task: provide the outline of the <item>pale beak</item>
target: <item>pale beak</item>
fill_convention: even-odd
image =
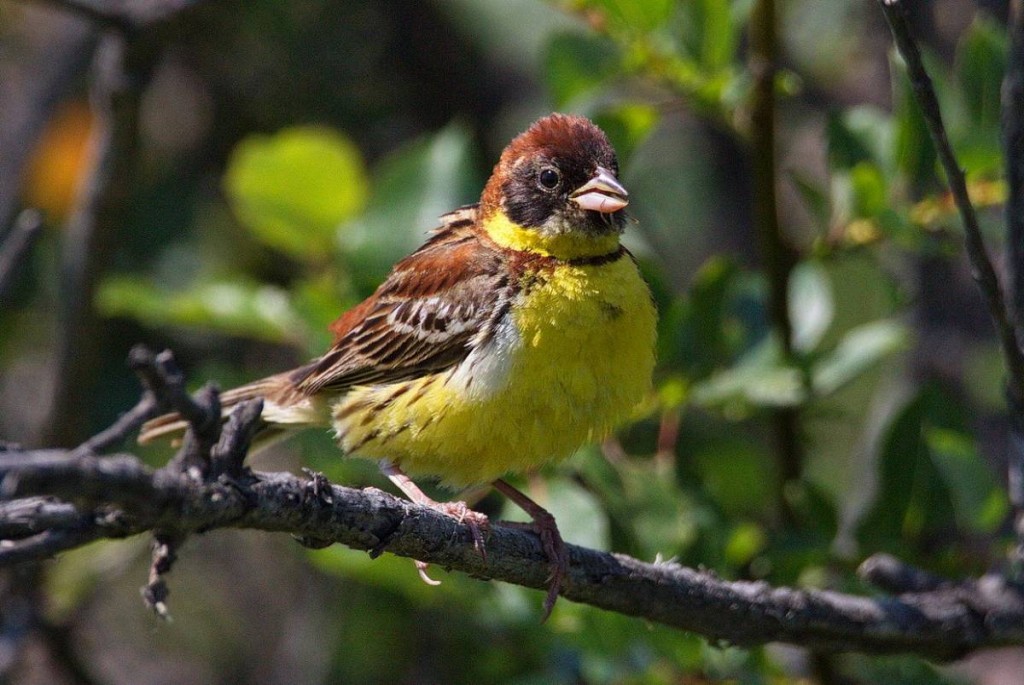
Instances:
[[[599,166],[594,175],[590,180],[570,195],[570,199],[583,209],[604,213],[612,213],[628,206],[628,192],[619,182],[611,171]]]

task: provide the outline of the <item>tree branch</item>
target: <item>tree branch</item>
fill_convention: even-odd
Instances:
[[[750,132],[753,190],[753,222],[758,235],[769,289],[768,306],[770,319],[786,361],[792,360],[792,323],[789,310],[789,280],[795,261],[795,252],[785,237],[778,215],[775,143],[775,90],[778,58],[777,19],[774,0],[758,0],[751,15],[749,69],[754,81],[750,106]],[[791,526],[795,520],[786,492],[787,485],[801,477],[803,457],[800,436],[800,421],[798,409],[789,407],[775,410],[773,416],[778,469],[776,498],[783,522]]]
[[[958,163],[948,140],[937,98],[929,76],[924,67],[919,49],[907,21],[905,8],[900,0],[878,0],[893,35],[897,48],[907,67],[913,90],[950,186],[952,195],[964,225],[966,250],[974,278],[980,288],[990,315],[995,325],[1009,374],[1009,389],[1015,407],[1024,407],[1024,355],[1020,348],[1018,335],[1010,321],[1002,290],[995,271],[985,247],[975,211],[969,197],[963,172]]]
[[[183,397],[183,380],[168,352],[156,355],[137,347],[129,358],[147,390],[139,404],[102,435],[73,450],[0,450],[0,568],[33,562],[102,538],[121,538],[149,532],[154,536],[153,563],[143,593],[148,605],[166,616],[167,576],[179,547],[190,535],[227,527],[288,533],[317,546],[337,542],[376,556],[388,552],[490,579],[546,590],[551,563],[535,533],[498,524],[491,527],[486,557],[477,552],[471,529],[453,518],[373,488],[358,490],[330,484],[318,473],[310,481],[287,473],[253,473],[241,464],[260,421],[260,400],[237,405],[223,430],[209,418],[220,414],[217,392],[206,388],[194,398]],[[950,659],[981,647],[1024,644],[1024,588],[995,576],[959,583],[935,580],[885,557],[863,566],[866,579],[901,594],[897,597],[862,597],[824,591],[775,588],[763,582],[731,582],[671,563],[646,563],[632,558],[569,545],[570,578],[562,593],[565,598],[746,646],[781,640],[821,651],[908,652],[935,659]],[[182,449],[164,467],[154,470],[129,453],[98,457],[87,446],[106,445],[140,425],[154,408],[176,410],[189,417],[190,428]]]
[[[102,458],[63,453],[13,451],[0,455],[0,479],[5,497],[50,497],[73,502],[89,525],[61,519],[46,538],[30,538],[0,546],[0,568],[102,538],[120,538],[156,529],[179,540],[190,534],[222,528],[250,528],[336,542],[377,555],[388,552],[474,575],[544,590],[550,565],[537,537],[529,531],[495,525],[488,540],[486,561],[475,551],[471,531],[451,518],[372,488],[360,490],[308,481],[286,473],[265,473],[203,481],[164,469],[153,471],[128,454]],[[878,599],[831,592],[772,587],[760,582],[727,582],[707,573],[669,563],[651,564],[627,557],[570,545],[570,581],[562,596],[570,600],[696,632],[712,639],[747,645],[784,641],[818,649],[875,652],[910,652],[936,659],[950,659],[981,647],[1024,643],[1024,596],[1020,588],[994,578]],[[7,529],[4,512],[0,509],[0,529]]]

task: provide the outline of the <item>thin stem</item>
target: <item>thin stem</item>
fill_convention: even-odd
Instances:
[[[774,0],[759,0],[755,5],[751,18],[749,67],[754,79],[751,107],[751,144],[753,187],[753,218],[760,242],[762,258],[769,285],[769,315],[786,360],[792,357],[792,324],[789,311],[788,284],[794,261],[793,249],[787,243],[779,220],[776,189],[775,128],[775,80],[778,58],[776,9]],[[775,411],[773,418],[779,471],[778,476],[777,500],[784,524],[793,524],[794,516],[785,496],[786,485],[801,476],[803,456],[799,436],[799,412],[792,407]]]
[[[1021,351],[1017,333],[1011,324],[1003,293],[991,261],[986,251],[975,211],[969,198],[964,176],[950,145],[935,92],[922,61],[920,52],[907,20],[904,6],[900,0],[878,0],[891,30],[898,50],[906,65],[913,90],[949,184],[950,189],[964,225],[966,250],[974,278],[981,290],[987,307],[995,325],[1009,373],[1009,391],[1017,406],[1024,406],[1024,356]]]
[[[36,240],[41,233],[43,224],[42,215],[39,211],[32,209],[26,209],[19,214],[13,226],[0,244],[0,306],[5,304],[7,293],[21,264],[29,253]]]

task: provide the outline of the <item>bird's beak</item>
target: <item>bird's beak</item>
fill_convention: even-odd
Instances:
[[[570,195],[570,199],[583,209],[605,213],[612,213],[628,206],[628,192],[619,182],[611,171],[599,166],[590,180]]]

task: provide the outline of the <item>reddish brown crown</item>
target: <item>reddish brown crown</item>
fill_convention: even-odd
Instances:
[[[504,184],[516,165],[523,160],[539,156],[577,166],[593,167],[596,163],[617,172],[615,153],[604,132],[588,119],[582,116],[554,113],[538,120],[508,144],[496,165],[481,197],[481,214],[487,215],[499,208]]]

